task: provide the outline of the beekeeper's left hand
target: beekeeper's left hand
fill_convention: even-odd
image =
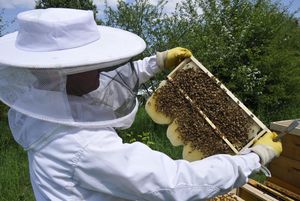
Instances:
[[[282,144],[280,141],[274,142],[273,139],[278,135],[274,132],[270,132],[268,133],[267,133],[256,141],[253,147],[250,148],[252,151],[259,155],[261,162],[262,165],[264,165],[270,162],[273,158],[277,157],[281,154],[282,150]]]
[[[176,67],[181,62],[186,58],[191,57],[192,55],[191,51],[185,48],[179,47],[178,47],[162,52],[157,52],[156,57],[157,55],[157,63],[160,68],[172,69]]]

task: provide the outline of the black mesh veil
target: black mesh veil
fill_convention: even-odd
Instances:
[[[66,81],[67,73],[62,69],[33,69],[17,68],[6,66],[0,66],[0,99],[5,103],[15,110],[32,117],[51,122],[74,126],[87,127],[104,127],[108,126],[115,127],[127,127],[131,125],[137,110],[137,102],[136,98],[139,82],[138,77],[132,62],[128,62],[120,67],[100,72],[100,86],[95,90],[83,96],[79,96],[67,95],[66,90]]]

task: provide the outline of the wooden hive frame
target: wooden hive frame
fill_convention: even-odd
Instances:
[[[300,124],[297,127],[287,133],[282,139],[283,151],[279,157],[272,161],[269,165],[269,169],[272,175],[266,182],[265,182],[267,186],[271,187],[295,199],[296,200],[300,200]],[[284,120],[273,122],[269,125],[271,130],[279,133],[284,132],[294,120],[300,120],[300,119],[292,119],[288,120]]]
[[[259,138],[266,133],[271,131],[245,106],[229,89],[226,88],[224,84],[223,84],[207,69],[195,58],[192,56],[191,58],[187,58],[172,71],[167,77],[167,79],[171,82],[172,82],[172,78],[176,72],[177,70],[187,68],[193,67],[197,67],[210,77],[226,94],[230,97],[234,104],[236,104],[244,111],[246,115],[250,117],[249,119],[252,119],[252,125],[253,125],[250,133],[248,133],[248,138],[250,138],[250,140],[242,149],[238,150],[234,147],[234,146],[220,131],[215,125],[205,114],[202,110],[198,108],[199,112],[206,121],[219,135],[223,140],[231,149],[234,153],[238,153],[241,152],[247,148],[248,148]],[[193,98],[188,96],[185,92],[180,89],[179,90],[191,104],[194,104],[193,99]]]

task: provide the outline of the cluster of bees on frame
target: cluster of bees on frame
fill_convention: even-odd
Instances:
[[[207,200],[210,201],[238,201],[237,197],[234,195],[236,194],[230,193],[227,194],[218,196],[214,198]]]
[[[223,153],[233,153],[230,148],[207,122],[199,112],[199,108],[203,112],[238,150],[248,143],[248,134],[250,126],[249,116],[236,104],[232,100],[214,79],[210,77],[197,66],[192,67],[177,69],[172,76],[172,83],[168,80],[164,80],[148,100],[146,104],[146,110],[152,120],[159,124],[169,124],[167,134],[170,141],[174,146],[184,145],[183,154],[183,158],[191,161],[203,158],[214,154]],[[191,104],[180,91],[184,91],[185,94],[192,99],[194,104]]]

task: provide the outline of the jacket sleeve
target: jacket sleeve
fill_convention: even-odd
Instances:
[[[74,177],[82,187],[94,191],[110,194],[123,199],[136,200],[146,200],[153,201],[155,200],[168,201],[204,200],[229,191],[233,188],[243,185],[247,180],[247,178],[252,172],[260,167],[259,158],[255,153],[234,156],[226,155],[215,155],[199,161],[194,162],[190,162],[183,160],[173,160],[163,153],[153,150],[141,143],[124,144],[115,132],[98,134],[102,137],[88,144],[80,155],[80,159],[75,168]]]
[[[139,78],[139,84],[141,84],[145,82],[155,75],[157,73],[161,71],[161,70],[158,66],[156,62],[156,56],[149,56],[151,57],[147,57],[141,60],[135,61],[133,63]]]

